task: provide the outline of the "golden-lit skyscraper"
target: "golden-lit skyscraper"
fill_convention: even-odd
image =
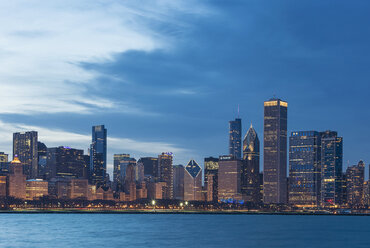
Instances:
[[[218,199],[218,176],[219,162],[219,158],[209,157],[204,159],[204,185],[207,192],[207,201],[217,201]]]
[[[288,103],[279,99],[274,99],[264,102],[264,167],[263,171],[264,191],[264,198],[263,196],[264,203],[287,203],[287,113]]]
[[[21,163],[23,167],[23,171],[27,178],[36,178],[38,175],[38,133],[35,131],[30,131],[28,132],[21,132],[23,133],[18,132],[13,134],[13,160],[17,156]]]
[[[245,198],[245,200],[250,202],[259,203],[260,201],[260,193],[259,170],[260,166],[259,162],[260,152],[260,144],[258,136],[255,130],[251,123],[251,125],[243,141],[243,162],[241,178],[241,189],[242,193]]]
[[[172,153],[162,153],[162,154],[158,156],[159,177],[160,182],[165,182],[166,184],[165,188],[163,190],[163,199],[173,199],[173,158]]]
[[[193,160],[190,160],[188,164],[186,165],[184,175],[184,200],[187,201],[201,201],[202,199],[202,170],[200,166]]]

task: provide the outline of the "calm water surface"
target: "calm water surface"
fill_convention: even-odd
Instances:
[[[342,216],[292,216],[270,215],[169,215],[125,214],[0,214],[0,247],[122,247],[283,247],[287,248],[294,247],[370,247],[370,217]]]

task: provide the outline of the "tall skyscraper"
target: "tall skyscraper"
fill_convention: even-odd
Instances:
[[[289,203],[300,206],[308,206],[315,207],[320,204],[321,166],[321,137],[319,133],[315,131],[296,131],[291,133],[289,145],[289,174],[290,178],[289,183]]]
[[[240,118],[237,118],[233,121],[229,121],[229,154],[233,156],[238,159],[241,159],[241,139],[242,127],[241,120]]]
[[[24,132],[22,133],[18,132],[13,134],[13,160],[17,156],[21,162],[23,167],[23,172],[29,179],[38,177],[38,133],[35,131],[30,131],[28,132]]]
[[[251,125],[243,141],[243,162],[241,180],[242,186],[241,184],[241,189],[242,193],[245,197],[245,200],[250,202],[259,203],[260,201],[260,189],[259,174],[260,166],[259,162],[260,152],[260,144],[258,136],[255,130],[252,125]]]
[[[241,173],[242,161],[233,157],[234,156],[228,155],[230,156],[219,156],[218,183],[218,199],[222,201],[231,199],[236,200],[242,200],[241,189]]]
[[[202,170],[200,166],[193,160],[190,160],[186,167],[185,166],[184,179],[184,200],[187,201],[201,201],[202,199]]]
[[[90,164],[91,182],[95,185],[100,186],[105,184],[106,174],[107,149],[107,128],[106,130],[103,124],[98,126],[92,126],[92,143],[90,149]]]
[[[172,153],[162,153],[162,154],[158,156],[159,176],[159,180],[166,183],[166,185],[163,190],[163,199],[173,199],[173,164],[172,166],[173,158]]]
[[[64,146],[59,146],[61,147],[47,148],[47,154],[46,171],[45,178],[50,179],[54,177],[79,178],[88,178],[87,171],[87,165],[84,158],[84,150],[76,149]]]
[[[207,191],[207,201],[217,201],[218,199],[218,178],[219,162],[219,158],[209,157],[204,159],[204,182],[205,188]]]
[[[363,203],[363,197],[364,183],[365,165],[363,161],[358,161],[360,162],[356,165],[351,166],[347,168],[346,173],[346,177],[347,203],[351,208],[360,207]]]
[[[321,205],[325,207],[332,207],[336,205],[340,205],[342,202],[342,184],[343,178],[342,171],[343,141],[343,137],[338,137],[337,132],[331,131],[326,131],[321,133]]]
[[[287,126],[287,111],[288,103],[279,99],[271,99],[271,100],[264,102],[264,166],[263,170],[264,184],[264,203],[287,203]]]
[[[38,142],[38,177],[43,179],[47,172],[47,148],[45,144],[41,142]]]
[[[183,165],[174,165],[173,168],[173,189],[174,199],[179,200],[184,200],[184,174],[185,170]]]

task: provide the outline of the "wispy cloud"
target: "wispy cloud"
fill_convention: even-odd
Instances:
[[[165,49],[170,46],[171,41],[166,39],[166,35],[151,29],[150,20],[162,22],[174,19],[174,13],[192,13],[201,14],[206,11],[201,8],[190,8],[193,1],[111,1],[65,0],[61,1],[21,0],[14,1],[0,1],[0,91],[2,95],[0,99],[0,113],[34,114],[39,113],[58,113],[65,112],[85,114],[93,111],[107,110],[142,114],[146,112],[138,107],[133,108],[129,103],[113,101],[96,93],[90,95],[89,88],[94,86],[94,78],[98,77],[97,72],[84,70],[79,64],[84,62],[95,63],[102,63],[111,61],[116,53],[122,53],[130,50],[151,51],[158,49]]]

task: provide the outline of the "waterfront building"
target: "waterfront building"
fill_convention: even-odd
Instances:
[[[343,190],[342,192],[343,183],[342,165],[343,147],[343,138],[338,136],[337,132],[331,131],[326,131],[321,133],[321,205],[324,207],[334,207],[340,205],[342,202]]]
[[[288,103],[279,99],[271,99],[271,100],[264,102],[264,166],[263,170],[264,192],[264,203],[287,203],[287,113]]]
[[[88,198],[88,193],[89,189],[88,184],[88,180],[86,179],[82,179],[74,178],[69,181],[68,190],[68,198],[73,199],[77,198],[86,199]]]
[[[204,159],[204,183],[206,192],[206,197],[207,201],[217,201],[218,199],[218,178],[219,160],[218,158],[210,157]]]
[[[106,177],[107,147],[107,129],[102,125],[97,126],[92,126],[92,143],[90,147],[90,179],[92,184],[95,185],[100,186],[105,184]]]
[[[8,188],[7,180],[7,176],[0,176],[0,197],[6,197],[7,195],[7,186]]]
[[[148,199],[165,199],[162,197],[166,194],[164,194],[167,187],[167,183],[165,182],[149,182],[148,185],[148,189],[147,193],[148,195]]]
[[[166,184],[163,194],[163,199],[173,199],[173,164],[172,166],[173,158],[172,153],[162,153],[162,154],[158,156],[159,176],[159,181],[167,183]]]
[[[351,166],[347,168],[346,173],[346,196],[348,207],[349,205],[352,209],[353,208],[359,207],[363,205],[363,195],[364,183],[365,165],[363,161],[358,161],[360,162],[356,165]]]
[[[173,189],[174,199],[179,200],[184,200],[184,166],[182,165],[174,165],[173,168]]]
[[[32,178],[36,178],[38,175],[38,133],[35,131],[31,131],[27,132],[18,132],[13,134],[13,160],[17,156],[21,163],[23,167],[23,171],[25,175],[26,175],[28,179]]]
[[[190,160],[188,164],[186,165],[184,175],[184,200],[187,201],[201,201],[202,199],[202,170],[200,166],[194,160]]]
[[[241,119],[239,118],[237,118],[233,121],[229,121],[229,154],[233,156],[238,159],[241,159],[241,142],[242,128]]]
[[[237,200],[241,200],[241,173],[242,161],[229,155],[227,156],[219,156],[218,183],[218,200],[224,201],[230,199]]]
[[[251,125],[243,141],[243,161],[241,179],[241,191],[246,201],[256,203],[260,203],[260,189],[259,174],[260,166],[259,162],[260,152],[260,145],[258,136],[255,130],[252,125]]]
[[[10,165],[10,173],[8,177],[9,178],[8,189],[8,195],[15,198],[24,199],[26,198],[26,180],[27,176],[23,173],[23,165],[16,155]]]
[[[41,179],[30,179],[26,181],[26,200],[30,200],[39,199],[40,197],[47,196],[48,194],[48,182]]]
[[[289,185],[289,203],[295,205],[303,207],[315,207],[319,205],[320,201],[320,190],[321,178],[320,180],[321,172],[320,166],[321,158],[321,137],[318,131],[293,131],[289,139],[289,178],[290,176]]]

